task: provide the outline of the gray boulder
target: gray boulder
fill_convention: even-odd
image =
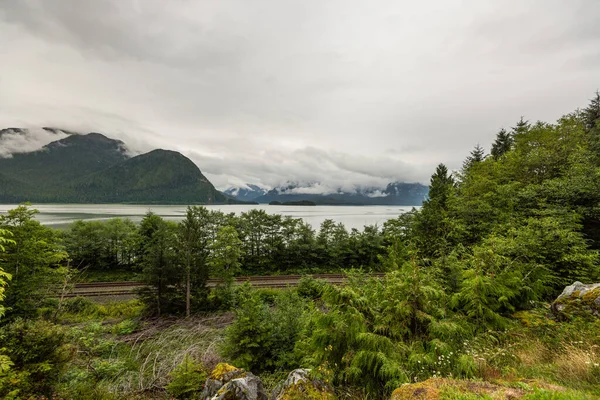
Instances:
[[[203,400],[266,400],[269,398],[264,390],[261,379],[251,373],[224,363],[220,363],[215,368],[206,382],[205,387],[200,397]]]
[[[310,370],[306,369],[296,369],[288,374],[288,376],[284,382],[276,387],[271,397],[272,400],[302,399],[313,400],[334,400],[336,397],[330,385],[320,380],[309,377]]]
[[[578,316],[600,316],[600,283],[588,284],[584,284],[580,282],[576,282],[571,285],[567,286],[552,304],[551,309],[556,316],[562,319],[569,319]]]

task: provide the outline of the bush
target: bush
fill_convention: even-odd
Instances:
[[[63,305],[65,312],[74,313],[89,313],[97,309],[97,304],[88,298],[84,297],[77,297],[65,300]]]
[[[326,281],[319,279],[315,279],[309,276],[303,276],[300,280],[296,289],[298,294],[302,297],[309,299],[319,299],[323,294],[324,289],[327,285]]]
[[[18,319],[0,330],[0,354],[6,367],[0,372],[0,397],[8,399],[13,398],[25,398],[43,395],[50,398],[61,375],[73,355],[73,348],[66,343],[66,336],[64,328],[43,320],[29,321]]]
[[[166,388],[169,393],[177,399],[188,399],[194,397],[194,395],[200,393],[203,389],[207,374],[204,370],[201,364],[195,361],[187,353],[183,360],[169,375],[171,377],[171,381]]]
[[[126,335],[130,334],[134,332],[139,328],[139,323],[131,319],[127,319],[120,322],[114,326],[112,331],[114,334],[121,335]]]
[[[261,292],[255,291],[242,297],[240,305],[235,311],[236,319],[226,332],[225,342],[222,349],[223,354],[235,365],[259,373],[265,371],[273,371],[277,369],[288,369],[298,367],[297,358],[294,351],[295,345],[307,324],[307,305],[295,292],[283,291],[274,299],[274,304],[272,310],[264,299]]]

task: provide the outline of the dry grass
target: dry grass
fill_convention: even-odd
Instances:
[[[113,385],[114,393],[143,393],[152,397],[151,393],[163,390],[170,380],[169,375],[182,361],[187,354],[200,363],[209,371],[218,363],[222,361],[217,351],[223,335],[223,330],[231,321],[231,315],[225,314],[220,316],[204,317],[198,317],[181,320],[173,320],[163,319],[149,322],[143,330],[122,339],[131,346],[127,358],[129,362],[139,365],[139,369],[119,378]]]
[[[564,350],[557,355],[554,360],[557,370],[557,378],[562,381],[567,381],[596,383],[599,378],[597,375],[600,370],[600,352],[598,346],[590,346],[580,347],[574,344],[568,344],[562,347]]]
[[[524,346],[516,350],[516,355],[524,367],[532,367],[548,360],[549,354],[549,349],[541,341],[536,339],[529,342]]]
[[[522,346],[516,353],[520,361],[521,367],[532,370],[545,371],[552,374],[555,379],[563,383],[598,383],[600,370],[600,347],[596,345],[583,342],[570,342],[563,344],[558,348],[550,348],[539,340],[531,340]]]

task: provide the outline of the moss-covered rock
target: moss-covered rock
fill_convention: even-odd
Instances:
[[[203,400],[267,400],[267,396],[262,384],[260,378],[244,370],[225,363],[219,363],[211,373],[209,378],[206,380],[205,387],[200,397]]]
[[[210,375],[210,378],[214,380],[227,381],[245,373],[243,369],[238,368],[226,363],[218,363]]]
[[[524,396],[528,392],[522,389],[498,385],[486,382],[456,380],[440,378],[432,378],[425,381],[412,384],[406,384],[397,389],[392,393],[391,400],[436,400],[444,398],[444,394],[454,393],[467,394],[471,394],[475,396],[489,396],[495,399],[518,399]]]
[[[331,386],[321,380],[310,377],[310,370],[304,369],[298,369],[291,372],[283,383],[276,388],[271,396],[272,400],[335,400],[336,397]]]
[[[580,282],[575,282],[574,284],[567,286],[553,303],[551,309],[556,316],[561,319],[571,319],[574,317],[587,317],[591,316],[600,317],[600,283],[590,284],[584,284]]]

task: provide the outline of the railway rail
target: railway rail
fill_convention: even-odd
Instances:
[[[77,283],[71,291],[63,295],[63,297],[80,297],[117,296],[131,296],[136,294],[139,289],[144,287],[143,282],[127,281],[121,281],[117,282],[105,282]],[[298,285],[301,278],[308,276],[316,279],[320,279],[332,284],[342,284],[348,277],[344,274],[313,274],[311,275],[291,275],[269,276],[241,276],[235,278],[236,284],[242,284],[248,281],[254,288],[284,288]],[[214,279],[210,279],[206,282],[208,287],[215,287],[219,281]],[[369,275],[372,277],[383,277],[383,272]]]

